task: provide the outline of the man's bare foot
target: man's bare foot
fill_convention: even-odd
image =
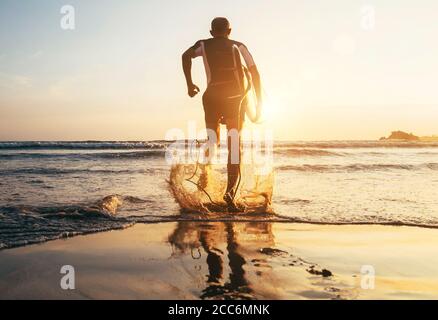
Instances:
[[[239,209],[234,201],[232,194],[229,192],[225,194],[223,200],[227,203],[228,211],[234,213],[242,211]]]

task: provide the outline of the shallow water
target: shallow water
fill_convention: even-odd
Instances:
[[[274,149],[275,182],[272,206],[275,214],[240,215],[234,216],[219,214],[181,214],[180,209],[169,191],[168,182],[170,167],[165,160],[166,142],[4,142],[0,143],[0,249],[80,234],[126,227],[138,222],[148,223],[165,221],[194,220],[211,220],[292,221],[316,223],[351,224],[355,223],[409,225],[438,228],[438,143],[416,143],[361,141],[313,142],[277,142]]]

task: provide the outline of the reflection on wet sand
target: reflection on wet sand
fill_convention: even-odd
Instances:
[[[208,273],[206,276],[206,287],[202,292],[201,299],[220,297],[233,299],[231,298],[251,299],[253,291],[246,276],[245,267],[248,258],[252,258],[247,253],[252,252],[256,253],[257,249],[261,246],[269,246],[274,243],[271,229],[272,225],[264,223],[244,223],[238,224],[230,222],[207,222],[202,224],[191,222],[180,222],[168,240],[179,253],[186,253],[189,249],[193,258],[198,252],[200,259],[201,253],[201,247],[206,256],[206,263],[208,267]],[[229,271],[227,276],[224,264],[227,259]]]
[[[294,282],[294,273],[306,273],[311,285],[321,282],[322,297],[329,298],[341,298],[339,291],[334,288],[332,279],[327,279],[325,283],[322,276],[316,277],[309,272],[319,268],[316,264],[310,263],[286,251],[275,248],[276,245],[271,223],[259,222],[179,222],[168,239],[173,249],[173,257],[188,255],[206,265],[207,273],[201,275],[205,282],[200,295],[200,299],[255,299],[260,298],[279,299],[286,296],[287,291],[292,289],[296,290],[302,288],[304,297],[306,293],[306,284]],[[200,266],[197,271],[204,272]]]

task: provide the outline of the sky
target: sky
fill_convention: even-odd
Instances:
[[[208,38],[210,22],[215,16],[227,16],[233,25],[232,38],[245,43],[251,52],[260,70],[265,93],[265,109],[269,116],[264,125],[272,130],[277,140],[312,140],[377,139],[395,130],[402,130],[421,135],[437,134],[438,98],[438,41],[438,3],[434,0],[376,0],[372,2],[352,0],[227,0],[221,1],[189,0],[183,1],[101,0],[1,0],[0,5],[0,140],[140,140],[163,139],[172,127],[186,130],[189,122],[202,129],[204,125],[201,95],[191,100],[186,94],[186,88],[181,66],[181,54],[198,40]],[[75,30],[61,29],[61,8],[68,4],[75,8]],[[194,62],[194,81],[204,90],[206,81],[202,64],[200,60]]]

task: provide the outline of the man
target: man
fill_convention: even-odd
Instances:
[[[245,102],[245,73],[242,67],[241,55],[250,73],[258,104],[262,103],[260,76],[255,63],[250,53],[244,44],[229,39],[231,29],[229,21],[224,17],[214,18],[211,24],[211,32],[212,38],[198,41],[182,55],[183,68],[188,88],[188,95],[193,98],[201,90],[193,83],[191,73],[192,59],[202,56],[206,72],[208,85],[203,97],[203,103],[205,115],[205,121],[210,146],[218,144],[220,135],[220,124],[225,123],[228,131],[228,178],[226,191],[224,197],[230,211],[238,211],[234,201],[240,173],[240,159],[241,155],[240,134],[245,114],[242,106]]]

